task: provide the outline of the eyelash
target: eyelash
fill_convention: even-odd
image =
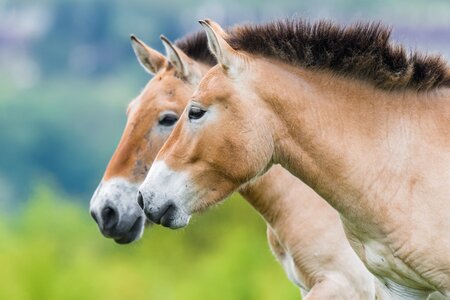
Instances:
[[[189,108],[188,117],[191,120],[197,120],[202,118],[206,112],[207,111],[199,107],[195,106],[192,106]]]

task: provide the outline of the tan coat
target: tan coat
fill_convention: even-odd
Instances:
[[[261,175],[275,163],[279,163],[311,187],[340,213],[349,240],[366,267],[380,279],[386,292],[396,299],[424,299],[436,290],[450,298],[450,88],[444,86],[421,92],[411,89],[383,90],[364,80],[347,77],[325,70],[320,71],[290,65],[278,60],[234,50],[227,42],[227,36],[218,25],[210,21],[203,21],[203,25],[208,35],[210,48],[218,59],[219,65],[213,68],[204,76],[175,129],[159,153],[140,190],[145,213],[150,218],[165,220],[167,225],[175,228],[185,226],[191,214],[223,199],[233,191],[250,180]]]
[[[271,248],[291,280],[301,288],[304,299],[374,299],[375,287],[374,277],[368,272],[351,248],[345,236],[338,214],[324,201],[307,186],[279,166],[274,166],[266,175],[246,186],[241,192],[244,197],[262,216],[268,224],[268,238]],[[152,71],[152,65],[161,65],[154,77],[142,92],[130,105],[128,111],[128,122],[121,140],[106,170],[103,180],[91,202],[91,210],[101,217],[101,211],[114,205],[116,212],[127,217],[118,219],[131,225],[142,215],[136,214],[134,219],[129,212],[136,209],[135,188],[145,177],[148,168],[173,127],[164,128],[160,123],[161,117],[170,110],[176,116],[180,116],[196,85],[191,76],[198,76],[197,72],[205,73],[208,69],[185,56],[179,49],[169,45],[169,57],[183,57],[174,63],[160,62],[161,57],[154,50],[143,48],[142,42],[134,41],[139,59],[147,70]],[[131,241],[140,238],[141,233],[133,236],[133,232],[125,232],[125,239],[119,234],[109,233],[119,241]],[[180,76],[183,69],[179,66],[183,66],[190,75]],[[106,221],[98,220],[100,227]],[[175,50],[177,55],[170,53]]]

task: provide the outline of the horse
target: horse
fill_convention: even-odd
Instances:
[[[267,172],[273,164],[280,164],[313,189],[339,212],[347,236],[352,247],[368,269],[380,280],[386,292],[396,299],[425,299],[436,290],[441,297],[450,297],[450,72],[446,62],[441,56],[426,56],[414,51],[408,55],[403,46],[390,42],[391,31],[379,23],[362,23],[345,26],[323,21],[311,24],[300,20],[280,21],[257,25],[243,25],[227,32],[210,19],[200,22],[207,34],[209,47],[218,60],[218,65],[210,69],[202,79],[172,133],[158,154],[139,190],[137,200],[151,221],[165,220],[165,226],[182,227],[187,225],[190,215],[222,200],[236,190]]]
[[[193,90],[190,84],[184,84],[177,69],[173,58],[169,61],[164,55],[153,49],[132,35],[131,40],[132,47],[139,62],[145,71],[155,76],[147,84],[141,93],[129,103],[126,113],[127,121],[124,131],[118,145],[90,202],[90,213],[104,236],[113,239],[120,244],[128,244],[142,237],[146,218],[140,207],[136,204],[135,197],[139,186],[144,179],[157,153],[164,143],[185,107],[188,98]],[[205,62],[199,62],[189,69],[191,80],[204,73],[209,69]],[[195,50],[190,43],[193,37],[178,45],[188,53]]]
[[[202,32],[184,38],[173,44],[162,36],[166,52],[166,57],[133,36],[132,45],[138,60],[145,70],[154,75],[139,96],[130,103],[127,111],[128,119],[122,138],[106,169],[105,174],[91,201],[91,213],[103,234],[119,243],[128,243],[139,239],[144,231],[143,214],[135,200],[138,185],[143,182],[148,169],[183,111],[190,96],[193,92],[202,76],[216,63],[214,56],[208,51],[206,35]],[[273,253],[283,267],[289,279],[299,287],[304,299],[375,299],[375,279],[367,270],[351,248],[347,240],[337,212],[307,186],[293,176],[288,171],[277,165],[272,167],[266,174],[241,189],[240,193],[261,215],[267,223],[267,237]],[[166,218],[154,222],[165,224]]]

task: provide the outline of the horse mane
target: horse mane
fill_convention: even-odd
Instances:
[[[206,33],[202,30],[185,36],[175,41],[175,45],[181,50],[189,57],[198,62],[200,62],[210,66],[213,66],[217,64],[217,61],[214,55],[213,56],[209,50]]]
[[[338,74],[364,80],[370,82],[379,88],[390,90],[412,89],[419,90],[427,90],[446,86],[450,87],[450,70],[445,60],[440,56],[431,56],[413,52],[408,54],[403,46],[393,44],[391,40],[391,29],[384,26],[379,23],[358,23],[346,27],[323,21],[312,24],[301,20],[284,20],[258,25],[239,25],[227,30],[228,35],[226,39],[234,49],[279,60],[306,68],[330,70]],[[216,59],[209,50],[205,31],[200,31],[181,38],[175,42],[176,46],[191,58],[197,61],[212,66],[217,63]]]
[[[427,90],[445,86],[450,87],[450,69],[445,60],[440,56],[433,56],[421,54],[415,51],[408,54],[403,46],[393,44],[390,39],[392,30],[378,23],[358,23],[348,26],[337,25],[327,21],[321,21],[312,24],[301,20],[284,20],[258,25],[239,25],[228,31],[227,42],[235,49],[250,53],[280,60],[287,63],[307,68],[327,70],[346,76],[367,81],[379,88],[390,90],[412,89],[419,90]]]

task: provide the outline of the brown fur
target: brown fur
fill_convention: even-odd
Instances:
[[[128,122],[117,148],[109,163],[104,175],[104,180],[108,180],[115,177],[123,177],[128,178],[133,182],[139,182],[143,180],[157,152],[163,145],[166,137],[159,134],[153,131],[148,131],[158,118],[159,114],[164,111],[172,111],[180,116],[184,107],[184,98],[186,98],[192,93],[193,89],[189,86],[183,85],[181,80],[175,76],[175,71],[172,67],[168,69],[164,68],[154,79],[150,81],[136,100],[132,102],[128,110]]]
[[[358,23],[346,27],[323,21],[312,24],[301,20],[285,20],[259,25],[240,25],[229,31],[226,40],[234,49],[281,60],[287,63],[309,68],[330,70],[339,74],[367,81],[382,89],[404,89],[427,90],[444,86],[450,86],[450,72],[446,61],[441,56],[428,56],[415,52],[408,54],[403,46],[393,44],[390,39],[391,33],[390,29],[378,23]]]
[[[261,214],[268,223],[268,240],[275,254],[286,269],[286,261],[291,261],[295,266],[289,267],[290,272],[295,275],[309,293],[304,299],[314,299],[320,295],[320,299],[373,299],[373,278],[358,259],[347,241],[337,213],[313,191],[280,166],[274,166],[265,175],[246,187],[241,193]],[[136,157],[150,165],[162,144],[162,137],[153,135],[150,139],[139,144],[142,139],[142,133],[151,132],[156,123],[160,107],[165,109],[169,101],[179,106],[171,110],[178,112],[182,110],[190,98],[183,93],[173,93],[171,98],[164,97],[166,90],[181,91],[195,88],[195,83],[179,80],[174,72],[164,70],[156,75],[162,78],[158,81],[151,81],[142,94],[138,103],[131,105],[128,128],[134,127],[141,129],[129,133],[129,138],[121,141],[119,148],[125,149],[120,157]],[[202,63],[206,64],[208,55],[212,56],[207,49],[205,35],[196,34],[184,39],[187,43],[180,47],[191,53],[195,52],[195,57],[203,57]],[[214,172],[202,173],[201,177],[216,182],[207,191],[228,189],[229,182]],[[241,155],[246,145],[237,143],[236,139],[228,138],[225,142],[226,146],[219,153],[225,152]],[[173,155],[182,161],[189,148]],[[225,175],[232,180],[239,178],[239,171],[233,174]],[[210,146],[207,142],[199,147],[206,153]],[[188,64],[192,69],[199,62],[193,61]],[[236,165],[233,169],[239,170],[242,166]],[[139,181],[144,178],[140,177],[132,181]],[[317,225],[316,220],[323,220]],[[130,179],[130,175],[122,177]],[[173,132],[175,136],[181,133]]]
[[[211,53],[208,48],[206,35],[204,31],[200,31],[195,33],[188,35],[176,41],[175,44],[178,48],[184,52],[187,56],[196,61],[211,66],[217,64],[217,60]]]
[[[191,105],[205,109],[205,118],[196,121],[185,112],[155,159],[161,163],[153,166],[140,189],[143,195],[147,216],[155,212],[163,213],[166,206],[171,204],[180,217],[171,219],[177,227],[188,225],[186,216],[223,200],[227,195],[260,175],[275,163],[279,163],[325,198],[340,213],[353,248],[366,265],[384,283],[396,282],[396,286],[386,285],[384,289],[390,294],[409,299],[425,299],[436,290],[450,297],[450,261],[448,255],[436,255],[450,252],[450,220],[444,207],[449,207],[450,186],[448,129],[450,124],[449,88],[442,88],[429,93],[420,93],[403,83],[404,90],[386,91],[348,76],[335,76],[327,70],[307,67],[254,53],[234,49],[226,42],[232,40],[218,24],[209,19],[201,22],[207,34],[209,47],[220,63],[205,74],[191,98]],[[293,48],[287,41],[289,35],[279,47]],[[321,219],[317,218],[310,224],[319,224]],[[284,190],[291,190],[281,181]],[[330,296],[319,299],[335,299]],[[381,33],[380,29],[371,30]]]
[[[191,87],[187,88],[175,75],[176,71],[172,67],[165,59],[158,64],[159,71],[154,80],[149,82],[141,94],[141,99],[134,110],[135,112],[131,115],[127,113],[129,121],[117,149],[112,157],[104,175],[104,180],[108,180],[114,177],[123,177],[131,179],[131,181],[136,182],[143,180],[151,163],[156,155],[157,151],[150,155],[147,146],[150,140],[150,149],[157,149],[161,148],[164,142],[162,138],[152,133],[150,137],[145,137],[150,134],[147,131],[151,126],[150,122],[154,122],[157,118],[158,114],[165,110],[171,110],[180,115],[185,105],[184,102],[192,92]],[[186,36],[180,39],[176,42],[176,46],[188,56],[197,62],[212,66],[216,64],[216,59],[207,48],[207,41],[205,33],[201,31]],[[159,54],[162,58],[164,55],[154,52],[152,58],[152,62],[156,60],[155,55]],[[135,149],[131,154],[130,149]]]
[[[279,59],[285,62],[292,63],[305,67],[331,70],[339,74],[369,81],[377,87],[384,89],[409,89],[426,90],[450,85],[450,71],[446,61],[440,56],[427,56],[413,51],[408,55],[404,47],[393,44],[390,40],[391,33],[390,29],[378,23],[359,23],[346,27],[323,21],[312,24],[301,20],[291,21],[286,20],[260,25],[239,25],[228,31],[229,36],[227,40],[233,48],[251,53]],[[206,34],[202,31],[186,36],[176,42],[177,47],[194,60],[212,66],[218,62],[208,49]]]
[[[315,299],[320,293],[320,299],[373,299],[373,278],[358,259],[347,241],[337,213],[313,191],[280,166],[274,166],[265,175],[246,187],[241,193],[261,214],[268,223],[268,240],[276,256],[286,269],[286,260],[295,264],[288,269],[302,284],[309,293],[304,299]],[[173,67],[169,67],[169,63],[165,62],[163,67],[147,85],[139,97],[130,104],[128,112],[128,121],[122,138],[107,169],[101,189],[106,187],[106,191],[99,193],[107,196],[107,208],[112,206],[111,198],[121,203],[117,208],[121,216],[129,214],[135,215],[130,207],[130,197],[137,206],[132,187],[127,190],[125,184],[119,189],[108,190],[108,180],[119,177],[135,184],[141,183],[159,150],[170,133],[168,129],[163,135],[156,130],[160,113],[166,110],[170,110],[180,115],[186,105],[195,86],[192,82],[180,80]],[[197,51],[202,44],[206,47],[206,40],[197,39],[198,35],[194,35],[187,39],[188,43],[182,48]],[[202,176],[215,182],[213,189],[222,189],[227,183],[212,172]],[[230,152],[229,147],[237,143],[230,138],[224,151]],[[232,151],[242,152],[242,146],[235,146]],[[149,65],[153,62],[154,52],[150,52]],[[187,64],[192,68],[199,62],[193,61]],[[323,220],[317,225],[316,220]],[[202,147],[206,152],[208,147]]]

